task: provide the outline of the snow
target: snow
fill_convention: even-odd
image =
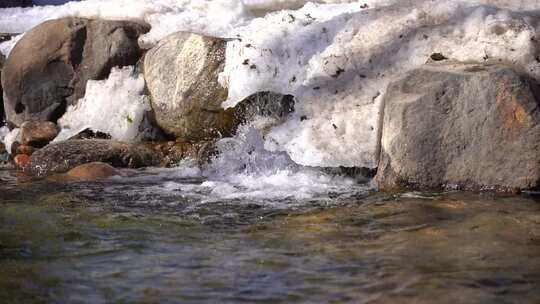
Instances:
[[[12,49],[14,48],[16,44],[24,35],[25,34],[21,34],[11,37],[11,39],[6,41],[2,43],[0,43],[0,53],[1,53],[7,58]]]
[[[112,139],[129,142],[135,142],[146,136],[151,131],[146,124],[145,115],[151,108],[147,97],[143,95],[144,87],[144,80],[141,74],[134,74],[134,67],[126,67],[122,68],[113,68],[108,79],[100,81],[90,80],[87,84],[85,97],[79,100],[76,105],[68,107],[67,112],[58,121],[61,131],[54,141],[56,142],[66,140],[86,129],[102,132],[110,135]]]
[[[235,40],[228,43],[225,71],[220,76],[221,84],[229,88],[229,97],[223,106],[231,107],[256,92],[267,91],[294,95],[296,99],[295,112],[285,123],[272,129],[265,139],[265,147],[269,150],[287,152],[296,163],[308,166],[339,167],[377,167],[378,157],[382,102],[388,83],[403,73],[427,63],[432,53],[442,53],[451,60],[480,62],[491,61],[510,63],[540,81],[540,64],[536,59],[539,50],[536,41],[540,29],[533,13],[512,11],[488,6],[475,6],[480,1],[408,1],[414,5],[409,6],[404,1],[396,5],[383,6],[377,9],[363,8],[358,3],[327,5],[308,4],[299,10],[273,13],[236,29]],[[536,1],[512,2],[518,6],[539,7]],[[508,0],[501,4],[510,5]]]
[[[21,139],[20,134],[20,129],[16,128],[10,131],[11,132],[5,132],[8,131],[4,126],[2,129],[2,135],[0,138],[2,138],[2,142],[4,143],[6,151],[11,154],[12,150],[12,147],[15,142],[20,142]]]
[[[60,6],[39,6],[27,8],[16,8],[0,9],[0,32],[9,33],[22,33],[47,20],[70,16],[89,18],[99,18],[113,20],[137,20],[147,22],[152,26],[152,30],[140,40],[143,45],[150,45],[170,34],[179,31],[191,31],[213,36],[227,37],[234,27],[244,23],[252,17],[251,10],[271,11],[275,9],[298,7],[307,2],[306,0],[246,0],[242,1],[236,0],[88,0],[79,2],[70,2]]]

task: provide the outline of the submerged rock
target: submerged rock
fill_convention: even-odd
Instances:
[[[117,175],[120,175],[119,171],[110,165],[105,163],[99,162],[93,162],[78,166],[68,171],[65,176],[68,180],[85,181],[93,181],[110,177]]]
[[[59,131],[55,123],[46,121],[29,121],[21,124],[21,140],[23,145],[28,145],[36,148],[40,148],[45,146],[57,136]]]
[[[218,38],[214,38],[183,32],[179,32],[163,40],[146,54],[144,64],[144,74],[151,97],[151,102],[157,123],[165,132],[180,138],[190,140],[198,140],[230,135],[233,131],[237,123],[233,109],[225,110],[220,105],[227,99],[227,90],[218,83],[218,74],[223,71],[226,41]]]
[[[45,22],[27,32],[10,53],[2,73],[2,82],[5,92],[5,101],[7,120],[19,127],[26,120],[45,120],[56,121],[65,111],[67,105],[73,104],[85,94],[87,79],[99,80],[107,78],[112,68],[116,66],[126,66],[136,64],[141,54],[137,40],[139,36],[150,29],[147,25],[133,22],[119,21],[93,20],[80,18],[64,18]]]
[[[398,187],[423,188],[454,187],[471,189],[488,188],[503,190],[539,188],[540,184],[540,111],[540,87],[535,81],[506,66],[494,65],[454,64],[450,65],[428,66],[412,71],[390,85],[386,96],[381,144],[382,150],[376,181],[380,189],[387,190]]]
[[[115,167],[130,168],[136,168],[157,165],[160,161],[153,151],[144,147],[115,141],[94,139],[96,140],[72,140],[51,144],[33,154],[25,171],[32,176],[42,177],[56,173],[64,173],[80,165],[93,162],[101,162],[109,164]]]

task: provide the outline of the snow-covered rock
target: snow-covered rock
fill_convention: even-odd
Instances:
[[[296,99],[294,115],[282,125],[274,128],[266,139],[267,150],[286,151],[298,164],[314,166],[376,167],[378,162],[381,104],[389,81],[410,70],[425,64],[433,53],[441,53],[452,60],[482,62],[489,60],[502,61],[524,70],[535,79],[540,79],[540,63],[536,60],[538,53],[539,20],[534,13],[501,9],[491,6],[474,6],[474,1],[459,2],[454,1],[403,1],[398,4],[371,9],[358,3],[327,5],[308,4],[299,10],[274,13],[252,21],[247,25],[237,29],[236,39],[228,43],[226,67],[220,78],[223,85],[229,88],[229,97],[224,106],[231,107],[255,92],[268,91],[294,95]]]

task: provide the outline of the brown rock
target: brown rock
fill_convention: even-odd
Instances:
[[[214,152],[214,142],[210,141],[196,142],[195,143],[181,140],[176,141],[147,143],[146,145],[153,150],[159,155],[161,167],[169,167],[174,166],[184,160],[191,160],[195,161],[200,165],[204,164],[210,161],[210,157]]]
[[[22,154],[30,156],[34,153],[36,149],[34,147],[27,145],[18,145],[16,149],[16,154]]]
[[[63,18],[44,22],[26,33],[11,52],[2,71],[2,84],[5,95],[4,103],[8,122],[20,127],[24,121],[35,120],[55,121],[64,114],[66,107],[73,104],[85,94],[86,81],[107,79],[112,67],[133,65],[137,63],[142,52],[138,45],[138,36],[150,30],[148,25],[133,22],[121,21],[93,20],[81,18]]]
[[[25,154],[19,154],[15,156],[14,161],[17,167],[21,169],[22,169],[26,168],[29,162],[29,156]]]
[[[57,126],[55,123],[46,121],[29,121],[22,124],[21,129],[21,140],[23,145],[28,145],[33,147],[40,148],[45,146],[57,136],[59,131]]]
[[[93,181],[106,178],[117,175],[120,175],[119,171],[110,165],[105,163],[99,162],[93,162],[78,166],[72,169],[66,173],[66,177],[71,180],[84,181]]]
[[[101,162],[109,164],[115,167],[126,168],[137,168],[157,165],[159,161],[158,157],[154,151],[145,147],[116,141],[108,140],[91,139],[89,140],[71,140],[50,144],[43,148],[33,153],[29,163],[25,170],[28,174],[38,177],[43,177],[58,173],[64,173],[80,165],[93,162]]]

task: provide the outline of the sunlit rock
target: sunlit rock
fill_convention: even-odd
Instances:
[[[29,121],[21,124],[21,142],[23,145],[27,145],[35,147],[40,148],[46,145],[51,141],[57,136],[59,131],[57,126],[55,123],[46,121]]]
[[[385,100],[385,108],[382,135],[382,154],[376,179],[380,189],[393,189],[397,187],[420,188],[458,187],[480,189],[484,188],[505,190],[538,188],[540,184],[540,154],[538,150],[540,143],[540,87],[536,81],[509,67],[500,65],[447,64],[438,66],[428,66],[412,71],[390,85]]]
[[[199,140],[230,135],[237,123],[233,110],[225,110],[221,108],[221,103],[227,99],[227,90],[218,83],[218,74],[223,71],[226,42],[222,39],[207,37],[195,34],[181,32],[172,35],[160,42],[145,55],[144,74],[151,97],[151,102],[158,125],[166,132],[180,138],[192,140]]]

